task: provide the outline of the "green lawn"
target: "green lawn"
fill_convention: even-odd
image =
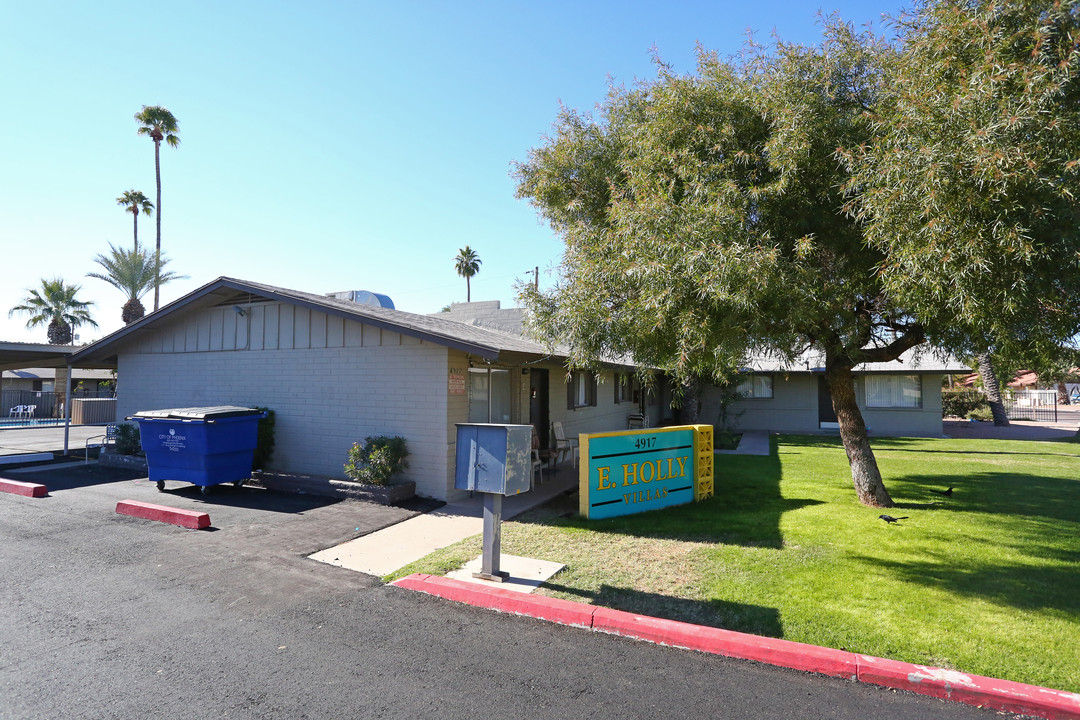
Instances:
[[[875,510],[856,503],[844,451],[836,438],[781,436],[771,457],[717,456],[716,497],[705,502],[607,521],[586,521],[576,516],[576,495],[503,524],[503,552],[566,563],[567,568],[543,587],[541,593],[622,609],[1080,692],[1080,443],[977,440],[875,439],[873,444],[886,483],[898,507],[889,514],[911,517],[898,525],[886,525]],[[479,536],[438,552],[397,572],[447,572],[480,553]],[[928,491],[956,485],[954,497],[945,499]]]

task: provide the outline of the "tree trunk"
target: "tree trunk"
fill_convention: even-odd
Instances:
[[[999,384],[988,353],[980,353],[976,358],[995,426],[1009,426],[1010,423],[1003,403]]]
[[[157,202],[156,209],[156,251],[155,258],[156,266],[154,290],[154,311],[159,310],[160,268],[161,238],[161,189],[160,166],[160,138],[154,137],[155,151],[155,160],[156,182],[157,193],[156,198]]]
[[[471,302],[471,290],[470,277],[466,274],[467,288],[467,303]]]
[[[1065,382],[1058,382],[1057,387],[1057,401],[1059,405],[1069,405],[1070,401],[1068,391]]]
[[[133,216],[134,218],[134,225],[133,229],[134,235],[134,252],[137,256],[138,252],[138,243],[137,226],[138,212],[135,212]]]
[[[841,437],[849,463],[855,488],[859,502],[870,507],[893,507],[894,503],[885,487],[870,444],[864,420],[856,400],[851,365],[827,361],[825,378],[832,397],[832,404],[838,421]]]
[[[680,415],[681,422],[685,424],[694,424],[698,423],[700,415],[700,401],[699,397],[700,389],[700,383],[695,379],[689,379],[683,383],[683,390],[682,405]]]
[[[138,298],[130,298],[122,307],[122,319],[125,325],[140,319],[145,315],[145,309],[141,302]]]
[[[65,322],[55,317],[48,325],[47,335],[49,344],[56,345],[66,345],[73,343],[73,332],[71,327]]]

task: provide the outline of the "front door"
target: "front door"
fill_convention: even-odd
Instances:
[[[837,417],[833,406],[831,394],[826,379],[823,375],[818,375],[818,404],[819,428],[834,428],[838,427]]]
[[[549,408],[548,404],[549,386],[549,370],[533,368],[530,372],[530,422],[536,429],[539,439],[541,448],[549,448]]]

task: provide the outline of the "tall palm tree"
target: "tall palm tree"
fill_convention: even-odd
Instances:
[[[161,185],[160,162],[160,145],[163,140],[172,147],[177,147],[180,143],[178,136],[178,123],[172,113],[163,106],[145,106],[135,115],[135,119],[140,125],[137,132],[141,135],[147,135],[153,140],[155,149],[155,163],[157,194],[156,201],[157,214],[156,221],[157,229],[156,254],[160,259],[161,245]],[[157,278],[154,287],[154,310],[159,309],[159,292],[160,278]]]
[[[186,277],[173,272],[162,272],[169,260],[162,254],[150,254],[144,250],[124,250],[109,243],[110,251],[108,255],[100,254],[93,260],[104,269],[104,273],[88,273],[87,276],[105,281],[125,293],[128,298],[122,308],[122,319],[126,325],[143,317],[146,313],[140,299],[151,287]]]
[[[466,279],[467,287],[467,302],[471,302],[471,286],[470,279],[479,272],[482,262],[476,252],[466,245],[455,258],[455,268],[458,275]]]
[[[139,212],[143,212],[145,215],[150,216],[154,209],[154,204],[140,191],[132,189],[124,192],[123,195],[116,199],[116,203],[125,208],[125,212],[129,212],[133,215],[134,223],[134,250],[138,253],[138,241],[137,224]]]
[[[83,324],[97,328],[97,324],[91,317],[89,307],[94,304],[89,301],[81,301],[75,298],[82,286],[74,285],[66,285],[62,279],[56,278],[50,280],[42,279],[40,291],[36,289],[29,289],[28,294],[23,303],[12,308],[9,312],[9,319],[16,313],[30,314],[26,327],[33,328],[43,325],[48,325],[48,344],[61,345],[73,343],[73,330]]]

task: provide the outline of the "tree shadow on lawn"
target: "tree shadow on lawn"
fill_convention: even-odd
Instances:
[[[1067,613],[1074,618],[1080,617],[1080,585],[1075,567],[979,562],[950,563],[947,559],[919,561],[906,560],[898,561],[852,554],[852,559],[887,569],[889,573],[901,581],[943,590],[955,595],[983,599],[1001,606],[1030,611],[1051,610]]]
[[[674,597],[604,584],[596,593],[547,581],[543,587],[576,596],[594,605],[629,612],[699,625],[727,629],[737,628],[740,632],[779,638],[784,636],[779,610],[775,608],[716,600],[700,601]]]
[[[912,474],[887,478],[886,483],[895,498],[919,496],[934,501],[932,505],[898,502],[896,507],[988,513],[1003,516],[1021,516],[1067,522],[1080,523],[1080,481],[1059,477],[1007,472],[980,472],[961,475],[949,474]],[[930,493],[928,488],[943,490],[951,486],[955,488],[951,497],[942,497]]]
[[[715,456],[714,497],[707,500],[636,514],[606,519],[586,519],[578,514],[578,494],[573,493],[515,518],[517,522],[542,524],[643,537],[758,547],[780,548],[784,545],[779,523],[784,513],[823,502],[819,500],[804,498],[783,498],[780,491],[781,465],[774,446],[769,456],[729,455]]]
[[[1011,449],[935,449],[925,447],[926,443],[940,442],[945,443],[955,442],[976,444],[1023,443],[1040,443],[1077,444],[1072,438],[1063,438],[1032,440],[975,439],[889,437],[877,437],[871,436],[870,440],[872,448],[875,452],[892,450],[899,451],[916,452],[921,454],[936,453],[951,455],[1006,455],[1080,458],[1080,448],[1073,452],[1019,451]],[[797,448],[838,449],[844,451],[840,437],[835,435],[780,435],[777,439],[789,452]]]

